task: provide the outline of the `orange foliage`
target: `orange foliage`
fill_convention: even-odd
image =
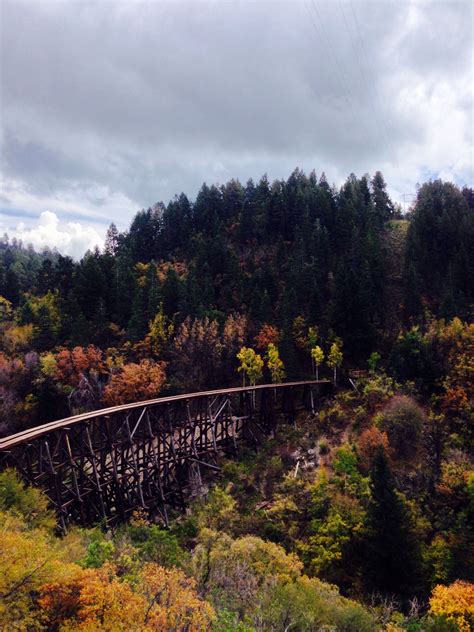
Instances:
[[[156,273],[159,280],[162,284],[165,280],[169,270],[172,268],[179,278],[184,278],[188,275],[188,270],[186,262],[179,262],[161,261],[156,267]]]
[[[443,383],[445,393],[442,403],[443,409],[447,415],[458,416],[464,414],[469,417],[473,410],[472,405],[474,398],[474,323],[464,323],[456,317],[447,323],[443,320],[432,322],[426,337],[437,354],[439,361],[443,364],[446,377]]]
[[[274,326],[269,324],[264,324],[257,335],[254,339],[255,344],[256,348],[261,350],[267,348],[269,344],[277,345],[280,339],[280,333],[278,329]]]
[[[116,405],[123,404],[135,401],[147,400],[156,397],[163,387],[166,380],[165,363],[161,362],[157,363],[149,360],[142,360],[139,364],[133,363],[127,364],[122,367],[119,372],[112,376],[110,382],[106,387],[104,391],[104,402],[109,405]]]
[[[153,563],[147,563],[141,574],[142,581],[141,590],[146,597],[148,603],[151,607],[145,622],[154,630],[189,630],[189,632],[197,632],[208,630],[214,617],[213,609],[208,603],[200,599],[196,592],[196,583],[194,579],[188,578],[177,568],[165,569]]]
[[[102,351],[98,348],[91,345],[87,347],[76,346],[72,351],[68,349],[63,349],[58,352],[55,357],[56,361],[56,378],[63,383],[73,385],[77,384],[82,374],[93,371],[100,373],[106,372],[106,367]]]
[[[130,584],[117,578],[112,568],[107,566],[97,569],[91,569],[83,570],[76,578],[43,586],[39,603],[40,607],[44,610],[52,627],[61,625],[61,629],[70,630],[116,630],[147,629],[144,627],[137,628],[137,623],[144,618],[143,614],[147,605],[144,597],[133,592]]]
[[[227,318],[224,325],[223,336],[222,336],[224,347],[229,354],[230,355],[235,355],[236,351],[244,345],[247,331],[248,322],[247,317],[240,314],[230,314]]]
[[[388,437],[386,433],[380,431],[377,427],[373,426],[361,432],[357,446],[360,459],[361,466],[364,471],[368,471],[370,469],[372,462],[380,447],[383,448],[388,457],[390,454],[390,450]]]
[[[442,401],[442,408],[444,412],[450,415],[457,415],[462,413],[466,409],[469,404],[469,399],[464,386],[456,385],[447,388]]]
[[[211,605],[200,599],[195,590],[195,581],[186,577],[183,572],[175,568],[165,569],[154,563],[147,563],[132,585],[126,581],[119,578],[114,567],[108,564],[98,569],[80,570],[76,576],[45,585],[41,589],[38,602],[45,615],[51,629],[74,630],[101,630],[118,631],[139,630],[146,632],[161,630],[187,630],[191,632],[203,632],[209,629],[215,616]]]

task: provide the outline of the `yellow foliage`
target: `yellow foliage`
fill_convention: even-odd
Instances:
[[[149,346],[154,354],[159,355],[161,354],[167,342],[171,337],[174,331],[174,324],[165,316],[162,307],[149,324],[149,332],[146,338],[146,342]]]
[[[29,348],[33,337],[34,329],[33,324],[30,323],[25,325],[18,325],[7,327],[3,333],[4,345],[6,349],[13,353],[19,350]]]
[[[140,262],[136,264],[135,268],[137,273],[138,279],[138,283],[140,287],[144,287],[146,283],[146,276],[148,271],[151,264],[146,264]]]
[[[255,352],[252,348],[242,347],[237,356],[237,358],[241,363],[237,370],[247,376],[251,385],[255,385],[256,382],[262,378],[262,373],[264,362],[261,356]]]
[[[44,530],[38,529],[27,530],[25,524],[20,518],[4,512],[0,512],[0,620],[5,630],[32,630],[41,629],[41,619],[35,611],[34,595],[45,581],[63,581],[76,573],[78,567],[67,560],[59,546]]]
[[[198,597],[196,590],[196,583],[194,579],[186,577],[183,572],[176,568],[165,569],[153,563],[149,563],[144,566],[141,576],[141,583],[139,589],[146,599],[148,608],[144,623],[151,630],[187,630],[191,632],[204,632],[210,629],[210,625],[215,618],[215,614],[211,605]]]
[[[41,371],[43,375],[50,377],[54,377],[56,372],[57,362],[56,364],[56,359],[53,353],[49,352],[41,355],[40,360]]]
[[[460,632],[470,632],[474,623],[474,584],[459,580],[448,586],[438,585],[433,589],[429,604],[431,614],[445,618],[449,621],[454,622],[458,627]]]
[[[268,346],[267,355],[267,365],[271,375],[272,383],[281,383],[285,377],[284,365],[279,355],[279,352],[277,348],[274,344],[270,343]]]
[[[4,321],[10,319],[12,315],[12,303],[7,299],[2,296],[0,296],[0,321]]]

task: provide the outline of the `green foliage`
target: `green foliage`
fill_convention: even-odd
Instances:
[[[46,496],[39,490],[32,487],[27,487],[20,479],[16,471],[11,469],[7,469],[0,473],[0,511],[7,511],[21,518],[29,528],[43,528],[51,531],[56,526],[56,520],[54,514],[48,507],[48,502]]]
[[[463,316],[468,314],[474,298],[474,290],[471,280],[474,276],[472,245],[474,241],[474,217],[468,201],[457,187],[451,183],[435,180],[422,185],[418,192],[415,208],[411,220],[407,238],[406,258],[407,298],[407,313],[415,317],[419,315],[413,307],[412,295],[408,292],[414,288],[409,283],[414,276],[419,280],[415,292],[419,290],[431,308],[437,311],[443,317],[450,318],[455,315]]]
[[[100,538],[92,541],[87,548],[87,553],[82,563],[85,568],[100,568],[106,561],[110,560],[115,552],[116,548],[112,541]]]
[[[420,588],[423,573],[420,544],[415,535],[407,507],[401,496],[397,493],[385,453],[381,447],[375,458],[370,472],[371,484],[371,497],[368,509],[366,530],[363,547],[364,553],[362,561],[367,588],[373,591],[377,590],[387,595],[394,594],[408,596]]]
[[[378,365],[381,359],[381,355],[377,352],[372,352],[370,356],[369,355],[368,363],[369,369],[372,374],[376,372],[377,365]]]
[[[398,458],[404,459],[413,457],[417,452],[420,443],[425,417],[424,412],[416,402],[405,396],[396,396],[390,400],[383,410],[378,415],[376,421],[378,427],[388,435],[390,444]]]
[[[125,528],[125,532],[129,537],[133,546],[137,549],[140,560],[147,562],[155,562],[165,567],[170,567],[174,566],[181,567],[185,564],[186,554],[179,544],[177,536],[156,524],[151,524],[145,520],[135,519]]]
[[[255,628],[251,627],[238,619],[238,615],[225,609],[220,609],[217,614],[217,618],[213,625],[212,632],[255,632]]]
[[[225,489],[219,486],[215,486],[210,492],[205,503],[198,504],[196,508],[196,516],[197,524],[200,529],[206,528],[215,530],[228,529],[232,527],[232,522],[238,520],[237,503],[230,493],[230,485]]]

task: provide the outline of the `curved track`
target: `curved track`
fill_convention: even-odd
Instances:
[[[315,398],[331,389],[331,383],[325,379],[222,389],[165,397],[93,411],[52,422],[0,439],[0,463],[2,467],[15,466],[26,481],[44,489],[56,510],[62,528],[72,521],[87,525],[99,522],[110,524],[125,520],[138,508],[160,517],[167,525],[169,508],[184,510],[186,496],[202,487],[202,469],[218,471],[217,459],[220,453],[236,454],[240,441],[247,441],[257,446],[264,436],[273,432],[279,421],[293,421],[298,407],[314,408]]]

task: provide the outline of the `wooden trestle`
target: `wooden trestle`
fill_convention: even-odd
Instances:
[[[330,381],[319,380],[217,390],[167,397],[85,413],[33,428],[0,440],[0,468],[15,467],[26,482],[40,487],[45,491],[57,513],[60,527],[64,530],[71,521],[87,526],[99,523],[110,525],[124,521],[139,508],[168,524],[169,508],[183,510],[192,480],[200,479],[202,468],[218,471],[218,454],[236,454],[239,442],[245,441],[257,446],[263,437],[272,433],[279,421],[292,422],[300,406],[311,409],[317,396],[331,389]]]

